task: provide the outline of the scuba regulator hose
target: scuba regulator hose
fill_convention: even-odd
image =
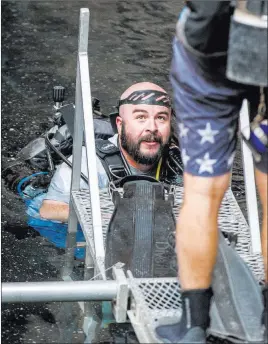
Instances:
[[[20,180],[18,184],[16,189],[19,196],[23,199],[25,198],[25,196],[22,190],[22,187],[24,183],[28,181],[37,176],[42,175],[46,175],[50,173],[48,172],[39,172],[35,173],[31,175],[25,177]]]
[[[67,164],[72,170],[72,164],[57,148],[50,142],[50,138],[49,136],[54,134],[48,133],[45,137],[45,142],[49,148],[50,148]],[[89,183],[88,178],[81,172],[81,177],[88,185]]]

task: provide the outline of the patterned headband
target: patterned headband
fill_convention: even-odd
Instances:
[[[170,98],[165,92],[152,90],[142,90],[140,91],[136,91],[132,93],[126,98],[122,100],[119,100],[118,105],[118,109],[121,105],[126,104],[135,104],[133,105],[140,104],[157,105],[164,106],[168,108],[171,108],[171,102]]]

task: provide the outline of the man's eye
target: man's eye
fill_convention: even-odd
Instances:
[[[145,120],[145,115],[141,115],[137,116],[137,119],[141,120]]]
[[[164,116],[158,116],[158,119],[161,121],[165,121],[166,119],[166,117]]]

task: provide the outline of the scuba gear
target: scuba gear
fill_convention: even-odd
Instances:
[[[117,146],[114,145],[108,140],[97,139],[95,142],[96,148],[96,154],[101,161],[105,171],[109,179],[109,181],[114,181],[120,178],[122,178],[129,174],[126,168],[126,165],[122,159],[121,155],[120,150]]]
[[[249,128],[248,128],[242,132],[242,137],[244,141],[247,145],[251,151],[256,162],[261,162],[263,154],[268,154],[268,122],[266,118],[265,120],[266,114],[266,109],[265,96],[263,86],[260,89],[260,101],[257,114],[251,123]]]
[[[263,336],[260,320],[263,308],[261,293],[261,289],[251,271],[243,259],[239,255],[234,248],[234,242],[228,245],[222,233],[219,233],[219,241],[217,261],[213,272],[212,285],[214,296],[211,306],[210,314],[211,322],[208,333],[221,338],[226,338],[231,340],[251,342],[252,343],[262,342]]]
[[[37,181],[32,181],[33,178],[40,175],[44,176],[48,175],[48,172],[38,172],[36,173],[31,175],[23,178],[24,179],[21,179],[17,186],[17,192],[20,197],[25,198],[33,198],[38,195],[43,193],[44,191],[44,187],[35,187],[35,182]],[[31,182],[31,184],[28,183],[28,184],[25,188],[25,183],[27,183],[27,182]],[[22,188],[24,185],[24,189],[22,192]]]
[[[172,261],[175,257],[174,249],[170,245],[168,241],[169,234],[175,232],[175,219],[172,211],[173,199],[172,195],[165,192],[164,185],[152,177],[133,175],[120,180],[119,187],[123,187],[123,196],[122,198],[117,190],[113,192],[114,211],[108,229],[106,239],[106,255],[105,259],[106,267],[110,267],[118,262],[123,262],[125,271],[130,269],[135,277],[159,277],[176,276],[177,272]],[[112,276],[108,272],[108,278]]]
[[[262,155],[265,153],[268,153],[268,120],[264,120],[260,122],[254,121],[250,124],[249,132],[244,131],[242,134],[242,137],[244,141],[247,145],[251,151],[255,161],[259,163],[262,159]]]
[[[262,324],[264,327],[264,338],[267,338],[268,332],[268,284],[266,284],[263,289],[262,291],[264,304],[264,309],[262,315]]]
[[[209,314],[211,299],[213,294],[211,288],[206,289],[186,290],[181,292],[182,306],[182,316],[179,322],[175,324],[169,325],[163,325],[156,328],[156,332],[165,342],[172,343],[206,343],[206,331],[209,326],[210,319]]]
[[[19,186],[19,194],[24,200],[27,206],[28,224],[35,228],[38,232],[53,242],[59,247],[64,247],[65,238],[62,235],[57,239],[53,237],[53,225],[56,222],[50,222],[40,218],[37,206],[41,206],[39,199],[47,190],[56,167],[63,161],[71,168],[73,164],[67,159],[72,153],[72,135],[74,120],[74,104],[68,104],[66,105],[62,104],[64,95],[64,88],[58,87],[53,89],[53,97],[55,104],[56,113],[53,117],[53,122],[54,126],[46,133],[31,142],[18,153],[17,159],[7,166],[4,170],[2,174],[9,186],[14,191],[18,192],[18,184]],[[115,182],[128,174],[131,174],[128,165],[119,149],[108,140],[104,140],[113,135],[112,129],[110,124],[104,116],[100,112],[99,100],[92,99],[94,110],[94,126],[97,148],[99,142],[103,144],[97,152],[102,150],[102,156],[98,154],[104,167],[107,166],[106,171],[109,179]],[[160,161],[157,171],[159,178],[163,170],[159,167],[164,166],[164,160],[162,165]],[[88,183],[87,177],[81,174],[82,179]],[[55,227],[55,233],[60,230],[57,225]],[[114,151],[114,156],[111,156],[111,147]],[[167,176],[167,171],[164,172],[163,178]],[[49,224],[52,228],[47,228]],[[178,156],[178,161],[180,160],[180,156]],[[57,224],[61,227],[63,224]],[[46,236],[46,227],[48,231]],[[64,229],[60,232],[64,233]]]
[[[101,161],[104,168],[110,181],[117,185],[118,180],[122,178],[131,174],[126,161],[121,153],[120,149],[108,140],[97,139],[95,142],[96,144],[96,153]],[[157,169],[156,174],[157,172],[156,179],[168,184],[172,184],[176,185],[181,184],[182,180],[182,174],[183,170],[179,146],[171,145],[163,158],[159,160]]]
[[[65,96],[65,87],[61,86],[54,86],[53,89],[53,100],[55,104],[54,107],[57,110],[61,108],[62,107]]]
[[[163,183],[157,182],[154,178],[146,176],[127,176],[117,184],[117,189],[112,192],[114,207],[114,211],[110,221],[106,237],[106,249],[105,264],[107,268],[119,262],[124,263],[124,270],[131,270],[135,278],[148,277],[167,277],[177,276],[176,257],[174,246],[175,221],[172,210],[173,195],[169,190],[165,192]],[[263,309],[261,294],[261,288],[246,263],[239,255],[235,249],[237,243],[237,236],[229,233],[225,237],[220,233],[217,259],[213,274],[212,285],[214,296],[212,300],[210,312],[211,323],[208,332],[213,335],[238,341],[258,342],[262,341],[261,317]],[[119,187],[123,188],[123,197],[119,192]],[[202,336],[203,330],[198,331],[198,336]],[[107,278],[113,278],[108,271]],[[189,336],[191,343],[195,339]],[[203,321],[207,317],[202,317]]]
[[[18,194],[24,201],[26,205],[28,218],[27,223],[43,236],[60,248],[65,248],[67,228],[67,224],[50,221],[40,218],[39,210],[46,192],[49,186],[56,167],[63,161],[70,167],[72,167],[71,162],[67,159],[72,153],[73,139],[67,123],[73,123],[74,119],[74,104],[63,105],[64,95],[64,88],[59,86],[53,89],[53,99],[55,103],[54,107],[56,111],[53,116],[53,127],[47,132],[40,137],[32,141],[18,153],[16,160],[7,164],[2,172],[2,176],[10,189]],[[113,134],[109,123],[101,113],[98,99],[92,98],[92,105],[94,116],[95,131],[95,135],[101,137],[105,138],[109,137]],[[85,248],[75,248],[75,256],[78,258],[83,258],[85,253]],[[80,225],[77,234],[77,242],[85,241]],[[87,178],[82,174],[81,176],[87,183]],[[104,127],[102,123],[108,123]]]
[[[94,109],[94,134],[96,139],[98,138],[107,139],[115,134],[114,133],[112,127],[109,121],[109,118],[105,116],[98,110]],[[66,123],[71,136],[73,136],[74,130],[74,124],[75,108],[73,104],[69,104],[61,109],[63,118],[65,123]],[[98,108],[96,109],[100,109],[99,100],[93,97],[92,102],[92,106],[94,106]]]
[[[28,143],[18,154],[15,161],[8,162],[2,171],[2,176],[10,189],[16,191],[17,184],[23,178],[39,171],[50,172],[46,177],[47,182],[46,185],[47,187],[57,165],[64,161],[67,165],[71,167],[71,163],[67,159],[72,153],[72,147],[73,143],[72,134],[74,119],[74,104],[63,105],[65,89],[60,86],[53,87],[53,99],[55,103],[54,107],[56,111],[52,117],[54,126],[41,136]],[[107,117],[100,112],[100,106],[98,98],[92,98],[92,105],[94,117],[95,133],[95,137],[107,138],[113,135],[112,129]],[[83,176],[82,177],[87,183],[87,178]],[[35,179],[42,180],[44,176]]]
[[[70,168],[72,168],[72,163],[57,149],[50,141],[49,134],[47,134],[45,138],[45,141],[48,147],[52,149]],[[88,185],[88,179],[81,171],[81,177]]]

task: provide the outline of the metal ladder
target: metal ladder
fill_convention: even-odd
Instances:
[[[73,163],[71,184],[70,209],[68,224],[68,233],[66,245],[66,256],[62,274],[64,280],[71,280],[71,275],[74,265],[74,250],[76,246],[76,237],[78,222],[81,226],[86,240],[86,248],[84,274],[84,280],[88,280],[98,274],[105,280],[104,263],[104,244],[102,232],[102,227],[98,181],[94,135],[93,117],[88,60],[89,9],[83,7],[80,11],[79,34],[76,80],[75,107],[75,116],[73,146]],[[89,337],[86,342],[91,342],[97,325],[93,316],[93,308],[90,302],[79,302],[84,314],[83,330]],[[80,189],[80,183],[82,152],[83,137],[84,135],[87,158],[87,164],[90,193],[84,193]]]
[[[89,10],[83,7],[80,12],[79,39],[77,65],[75,107],[75,120],[73,144],[73,162],[68,232],[66,248],[66,258],[62,276],[64,280],[70,280],[74,265],[74,250],[76,246],[76,235],[78,222],[81,226],[86,240],[86,253],[84,273],[84,279],[88,280],[98,275],[100,279],[105,280],[105,267],[104,263],[105,251],[104,243],[106,231],[113,211],[113,205],[107,190],[98,190],[98,183],[94,131],[88,61],[88,46]],[[178,318],[180,310],[179,286],[175,278],[141,279],[133,278],[130,271],[127,279],[122,270],[114,268],[115,278],[121,287],[121,291],[117,296],[114,308],[115,317],[117,322],[125,322],[127,313],[139,340],[144,343],[159,342],[154,334],[154,328],[161,318],[167,317]],[[249,227],[230,188],[227,192],[221,208],[219,219],[219,226],[226,231],[238,233],[238,251],[247,262],[258,279],[261,279],[263,274],[258,213],[252,157],[247,147],[243,144],[243,151],[246,191],[250,227]],[[89,185],[89,190],[81,190],[80,185],[83,133],[86,147]],[[88,335],[93,333],[95,327],[92,310],[89,302],[79,304],[84,312],[84,332]],[[244,101],[240,118],[241,127],[245,127],[248,123],[248,109],[246,101]],[[177,217],[182,201],[183,188],[177,188],[174,212]],[[127,298],[130,292],[132,302],[131,310],[127,310]],[[164,295],[169,295],[168,299],[159,296],[160,291]]]
[[[76,240],[75,235],[77,231],[78,220],[81,225],[87,242],[86,251],[86,263],[87,269],[93,268],[93,260],[95,260],[94,268],[98,271],[105,280],[104,265],[104,246],[103,242],[99,192],[94,133],[93,117],[89,71],[88,62],[88,40],[89,18],[89,10],[83,7],[80,12],[79,39],[77,65],[75,106],[75,116],[73,146],[73,163],[71,187],[70,210],[68,225],[68,234],[66,268],[65,266],[64,275],[69,275],[73,267],[73,250],[76,244]],[[80,182],[83,138],[84,131],[85,144],[87,156],[87,164],[90,194],[86,200],[88,204],[87,209],[91,215],[92,223],[87,223],[84,214],[84,207],[81,208],[80,198],[83,198],[83,194],[80,190]]]

